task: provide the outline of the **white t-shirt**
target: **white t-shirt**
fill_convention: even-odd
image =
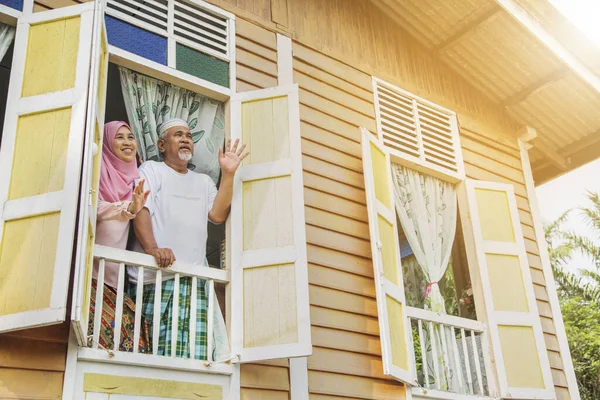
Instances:
[[[149,210],[154,237],[159,248],[171,248],[178,262],[203,266],[208,266],[206,255],[208,213],[212,208],[214,200],[217,194],[217,189],[211,178],[207,175],[189,171],[184,174],[179,173],[162,162],[146,161],[139,167],[140,177],[145,179],[144,190],[151,190],[145,206]],[[144,283],[153,283],[155,279],[155,271],[144,270]],[[131,282],[137,282],[137,268],[127,268]],[[136,240],[134,244],[134,251],[144,252],[141,246]],[[173,274],[163,270],[163,279]]]

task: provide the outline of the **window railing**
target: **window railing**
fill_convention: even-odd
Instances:
[[[453,398],[448,394],[456,394],[458,398],[462,398],[466,395],[485,396],[489,395],[487,366],[489,365],[489,354],[484,324],[478,321],[452,316],[412,307],[407,307],[406,312],[411,322],[411,326],[414,354],[414,363],[420,387],[413,389],[413,394],[437,398],[435,392],[447,392],[442,398]]]
[[[98,261],[98,275],[94,303],[94,318],[90,325],[87,348],[80,348],[78,358],[146,366],[152,365],[172,369],[181,369],[204,370],[208,372],[231,374],[232,366],[228,364],[232,359],[213,360],[213,342],[215,306],[215,283],[229,283],[229,271],[176,262],[168,269],[159,269],[153,256],[99,245],[94,245],[94,259]],[[118,281],[116,289],[114,324],[107,326],[101,321],[103,304],[105,268],[107,262],[118,263]],[[191,277],[189,309],[189,332],[186,356],[177,355],[177,344],[180,313],[180,280]],[[125,283],[128,268],[134,268],[137,275],[137,283],[130,283],[130,299],[135,303],[133,344],[126,349],[122,348],[121,337],[126,289]],[[149,336],[148,350],[145,354],[140,351],[140,340],[142,333],[143,322],[144,271],[152,271],[156,274],[152,310],[146,309],[146,316],[152,315],[152,322],[148,321],[147,325]],[[199,281],[205,281],[206,295],[206,357],[200,359],[196,354],[197,329],[195,316],[200,312],[196,300]],[[163,284],[173,278],[172,304],[166,305],[161,303],[161,293]],[[161,323],[151,323],[160,321],[166,307],[172,307],[170,330],[170,335],[160,331]],[[114,345],[110,348],[104,348],[100,343],[101,329],[105,335],[108,328],[108,336],[112,336]],[[166,354],[158,354],[161,347]]]

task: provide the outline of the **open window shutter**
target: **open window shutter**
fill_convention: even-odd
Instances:
[[[96,3],[91,59],[91,74],[88,89],[87,112],[85,138],[85,151],[83,161],[79,210],[78,232],[73,291],[72,321],[80,345],[87,345],[87,331],[90,306],[90,298],[93,261],[93,247],[95,240],[97,206],[102,148],[108,64],[108,46],[106,30],[104,20],[104,2],[100,1]]]
[[[362,127],[362,150],[365,185],[375,281],[384,374],[395,378],[410,385],[416,384],[413,372],[413,352],[410,337],[410,322],[406,315],[403,280],[400,257],[399,242],[393,195],[390,159],[390,155],[379,140]]]
[[[487,320],[497,374],[500,397],[548,399],[554,398],[553,384],[540,321],[532,284],[513,186],[499,183],[467,180],[459,192],[459,203],[464,227],[472,227],[472,233],[465,229],[466,237],[472,235],[470,242],[473,249],[469,251],[469,265],[477,271],[473,282],[480,280],[484,310]]]
[[[239,139],[248,146],[250,153],[236,174],[231,215],[231,288],[232,298],[231,321],[232,350],[234,355],[239,355],[240,362],[306,356],[311,354],[305,222],[300,135],[298,85],[285,85],[274,88],[235,94],[230,103],[232,119],[231,140]]]
[[[90,70],[90,55],[94,34],[93,24],[95,3],[86,4],[23,16],[18,21],[0,158],[0,321],[0,332],[57,323],[65,319],[67,296],[72,257],[84,144]]]

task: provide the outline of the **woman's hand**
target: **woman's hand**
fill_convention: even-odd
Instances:
[[[144,179],[141,179],[135,187],[133,191],[132,197],[133,199],[129,207],[128,211],[132,214],[136,214],[141,211],[145,204],[147,200],[148,196],[150,192],[149,190],[144,192]]]

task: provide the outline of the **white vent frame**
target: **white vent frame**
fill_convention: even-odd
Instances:
[[[104,0],[106,3],[105,14],[158,35],[167,38],[168,44],[167,67],[176,68],[176,47],[177,43],[233,64],[235,60],[235,15],[201,0]],[[212,21],[213,25],[201,20],[200,17]],[[189,27],[185,32],[182,23]],[[135,14],[135,16],[129,15],[122,10]],[[188,13],[194,14],[194,18],[190,18]],[[215,28],[218,24],[221,28]]]
[[[372,77],[374,100],[378,137],[390,154],[393,162],[439,178],[453,183],[457,183],[465,179],[464,165],[460,142],[458,121],[456,113],[382,80],[376,77]],[[397,97],[392,101],[398,101],[397,110],[404,108],[402,126],[385,117],[397,111],[392,110],[384,104],[392,95]],[[447,118],[446,127],[439,124],[443,118]],[[390,123],[397,126],[392,128]],[[389,132],[396,129],[396,133]]]

